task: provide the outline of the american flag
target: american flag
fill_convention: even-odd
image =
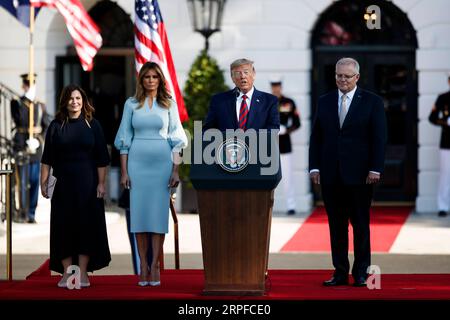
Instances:
[[[150,61],[157,63],[163,71],[167,81],[167,85],[178,106],[179,115],[182,122],[188,120],[188,116],[182,95],[178,85],[177,79],[167,35],[158,2],[157,0],[135,0],[135,11],[136,15],[135,20],[135,52],[136,70],[139,71],[145,62]]]
[[[8,12],[16,18],[21,23],[25,26],[28,27],[30,26],[30,4],[29,0],[0,0],[0,6],[4,7]],[[36,9],[35,12],[35,19],[37,15],[40,9]]]
[[[83,70],[87,71],[91,71],[93,67],[93,58],[102,45],[102,38],[98,27],[88,14],[79,0],[30,0],[31,4],[36,7],[46,6],[55,8],[63,15],[68,30],[75,43],[76,51],[80,59]]]

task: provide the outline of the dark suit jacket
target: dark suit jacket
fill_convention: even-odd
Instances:
[[[429,116],[429,121],[434,124],[442,127],[440,146],[441,149],[450,149],[450,127],[447,122],[450,117],[450,92],[448,92],[438,96],[435,106],[431,112]]]
[[[210,102],[208,113],[203,125],[203,130],[214,128],[224,131],[227,129],[239,129],[236,111],[236,90],[230,90],[213,96]],[[249,117],[247,121],[247,129],[252,128],[257,130],[260,129],[279,129],[280,122],[278,108],[278,99],[273,95],[254,89],[250,106]]]
[[[27,149],[26,141],[29,139],[29,104],[30,100],[23,95],[19,100],[14,99],[10,101],[11,115],[16,127],[16,132],[13,139],[14,147],[14,151],[23,151]],[[34,105],[34,127],[40,129],[39,132],[35,132],[34,136],[40,141],[40,145],[34,154],[30,154],[30,162],[40,162],[42,153],[42,146],[44,139],[46,130],[50,124],[48,115],[45,111],[43,104],[40,102],[35,101]]]
[[[296,107],[295,102],[291,99],[284,96],[281,96],[279,100],[280,124],[285,126],[288,130],[292,129],[293,130],[300,128],[301,124],[300,117]],[[292,153],[292,145],[290,135],[290,133],[286,133],[284,134],[280,134],[279,136],[280,154],[288,153]]]
[[[369,171],[383,172],[385,152],[385,146],[387,138],[386,120],[383,101],[379,96],[358,87],[353,98],[342,128],[339,127],[338,106],[338,89],[320,97],[311,133],[309,153],[309,169],[320,169],[321,184],[333,184],[337,182],[339,172],[344,184],[355,185],[364,184]]]

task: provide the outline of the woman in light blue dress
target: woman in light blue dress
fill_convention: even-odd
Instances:
[[[120,151],[121,173],[121,186],[130,189],[130,231],[136,234],[140,263],[140,277],[138,285],[143,286],[150,285],[155,286],[160,285],[159,256],[162,251],[165,235],[168,231],[169,215],[169,198],[170,188],[178,186],[179,182],[178,165],[181,159],[180,154],[181,150],[187,146],[187,138],[180,122],[177,105],[168,92],[164,75],[160,67],[155,62],[147,62],[142,67],[138,75],[136,92],[135,96],[127,99],[124,108],[121,123],[115,139],[115,147]],[[150,240],[152,248],[152,264],[148,266],[147,253]]]

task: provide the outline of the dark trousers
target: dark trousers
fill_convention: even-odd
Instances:
[[[370,209],[373,193],[373,185],[345,185],[341,183],[333,185],[321,185],[323,199],[328,217],[332,255],[332,260],[335,271],[335,276],[339,277],[348,275],[350,267],[348,257],[348,221],[352,224],[353,229],[354,249],[354,263],[352,269],[352,275],[355,277],[367,276],[367,268],[371,265],[370,232],[369,226],[370,220]]]
[[[39,182],[40,162],[30,162],[30,163],[19,166],[19,173],[21,181],[21,185],[20,192],[22,208],[27,216],[23,218],[26,218],[30,220],[35,220],[35,213],[38,201],[39,189]],[[29,199],[28,196],[28,191],[29,193]]]
[[[126,216],[127,228],[128,235],[130,243],[132,256],[133,269],[135,274],[140,274],[140,260],[137,247],[137,243],[136,238],[134,233],[130,232],[130,209],[126,209],[125,212]],[[151,265],[152,259],[152,254],[151,237],[149,236],[150,237],[149,242],[149,247],[147,253],[147,260],[149,265]]]

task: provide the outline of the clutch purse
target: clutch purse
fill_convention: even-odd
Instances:
[[[54,190],[56,184],[57,178],[50,174],[48,178],[47,185],[46,193],[49,198],[53,198],[52,197]]]
[[[125,209],[129,209],[130,207],[130,193],[129,189],[124,189],[121,194],[118,201],[118,206],[121,208]]]

